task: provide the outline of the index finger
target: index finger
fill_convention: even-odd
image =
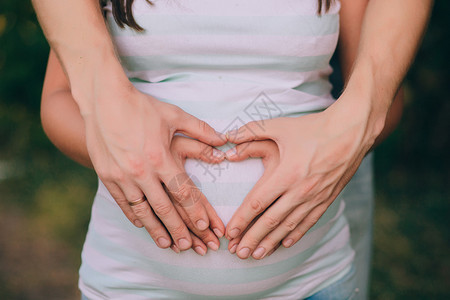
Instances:
[[[226,236],[228,240],[235,238],[245,230],[251,222],[276,200],[279,197],[286,191],[286,186],[282,184],[282,179],[278,172],[270,173],[264,172],[263,176],[258,181],[245,198],[240,206],[233,215],[226,228]]]

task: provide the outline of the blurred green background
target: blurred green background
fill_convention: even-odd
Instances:
[[[89,218],[91,202],[96,189],[96,177],[94,173],[73,163],[54,148],[42,131],[39,116],[40,94],[49,49],[41,31],[29,1],[2,0],[0,4],[0,299],[78,299],[77,280],[81,249]],[[376,187],[375,244],[373,266],[372,299],[450,299],[450,187],[450,134],[450,59],[450,1],[436,1],[429,27],[422,46],[405,82],[406,102],[403,120],[392,136],[376,150],[375,164],[376,172]]]

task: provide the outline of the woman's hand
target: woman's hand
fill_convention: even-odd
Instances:
[[[204,201],[193,201],[189,194],[185,192],[192,183],[188,180],[177,187],[179,191],[172,192],[174,203],[170,200],[161,183],[167,186],[173,179],[184,173],[184,169],[175,160],[170,150],[171,143],[175,132],[182,133],[212,146],[220,146],[226,142],[225,138],[204,122],[185,112],[176,106],[162,102],[138,91],[131,85],[118,87],[111,81],[111,88],[100,88],[95,100],[88,110],[80,110],[85,121],[87,148],[93,165],[98,175],[127,217],[139,227],[144,226],[160,248],[171,247],[172,240],[181,251],[192,247],[192,238],[182,218],[188,219],[191,230],[203,232],[211,225],[221,224],[220,219],[207,208]],[[212,228],[217,233],[221,232],[221,228]],[[181,218],[179,212],[183,213]]]
[[[216,213],[214,209],[198,187],[194,184],[189,176],[184,172],[177,175],[168,185],[164,187],[171,200],[176,203],[177,193],[182,193],[186,199],[194,203],[199,202],[204,206],[210,219],[210,227],[205,230],[199,230],[194,226],[184,210],[180,206],[176,205],[177,210],[185,223],[190,228],[192,241],[192,248],[196,253],[203,255],[207,253],[207,246],[213,250],[218,250],[220,243],[218,238],[222,237],[225,230],[223,223]],[[172,154],[178,167],[183,170],[187,158],[198,159],[210,164],[221,163],[225,158],[225,154],[221,151],[211,146],[196,140],[180,136],[174,136],[170,148]],[[171,247],[177,254],[181,250],[173,243]]]
[[[262,158],[262,162],[264,166],[264,173],[259,181],[263,181],[274,172],[280,161],[279,150],[276,143],[271,140],[265,140],[259,141],[244,142],[227,151],[226,155],[226,159],[232,162],[238,162],[250,158]],[[237,237],[229,241],[228,247],[229,251],[234,254],[241,239],[245,234],[247,229],[251,228],[253,224],[257,221],[260,215],[257,215],[242,233]],[[276,249],[274,248],[272,252]]]
[[[280,244],[288,248],[296,243],[319,219],[351,178],[383,126],[382,118],[371,120],[364,105],[356,104],[350,109],[343,97],[349,97],[344,95],[340,99],[326,110],[322,112],[294,118],[286,117],[247,123],[236,131],[228,133],[228,140],[237,144],[258,140],[272,139],[277,145],[279,150],[279,162],[272,172],[267,171],[249,193],[228,224],[226,230],[226,237],[231,240],[238,237],[239,245],[233,249],[241,259],[247,258],[251,255],[256,259],[263,258]],[[248,225],[259,216],[252,226]]]

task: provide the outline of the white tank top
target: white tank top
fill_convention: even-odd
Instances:
[[[112,17],[110,1],[105,7],[107,22],[126,74],[138,89],[162,101],[174,104],[191,114],[205,121],[220,132],[239,127],[249,121],[274,118],[282,116],[295,117],[322,110],[333,103],[328,76],[331,72],[329,62],[338,41],[340,1],[334,1],[329,13],[317,16],[317,0],[226,0],[153,0],[153,7],[142,0],[136,0],[133,7],[135,19],[146,31],[142,32],[119,28]],[[311,295],[342,277],[349,268],[354,254],[349,244],[349,232],[347,222],[343,215],[344,203],[339,196],[319,221],[298,243],[288,249],[281,247],[270,256],[260,260],[242,260],[227,251],[227,240],[222,237],[220,249],[216,252],[210,250],[202,258],[191,249],[176,255],[171,249],[159,249],[145,230],[133,226],[126,218],[100,180],[99,188],[94,201],[89,229],[83,250],[79,285],[82,292],[90,299],[297,299]],[[211,165],[188,158],[185,168],[187,173],[196,177],[198,185],[226,225],[237,208],[264,171],[261,159],[255,158],[237,163],[224,162],[218,165]],[[220,148],[226,150],[233,146],[228,144]]]

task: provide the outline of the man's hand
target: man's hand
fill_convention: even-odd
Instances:
[[[51,141],[63,152],[71,158],[88,167],[94,167],[86,145],[86,135],[85,122],[75,101],[68,81],[58,60],[52,50],[50,54],[42,96],[41,115],[43,126]],[[131,124],[136,129],[135,121],[139,118],[143,118],[141,112],[137,112],[130,122],[121,120],[126,116],[127,109],[123,109],[123,114],[114,110],[116,105],[125,99],[132,101],[131,97],[135,95],[135,91],[131,90],[130,96],[117,99],[115,94],[118,87],[113,85],[106,90],[114,90],[106,98],[110,103],[105,109],[110,111],[103,121],[105,125],[101,127],[103,136],[113,133],[112,138],[108,141],[116,143],[114,147],[109,146],[127,159],[140,156],[139,151],[143,151],[141,144],[148,143],[148,136],[135,131],[127,133],[127,124]],[[173,159],[181,173],[174,177],[168,184],[175,193],[179,187],[190,187],[190,180],[186,181],[186,185],[173,185],[180,176],[189,179],[184,172],[184,161],[186,156],[201,159],[209,163],[215,163],[223,160],[223,153],[209,145],[196,140],[175,136],[170,143],[170,152],[167,159]],[[199,132],[195,136],[205,136],[212,135],[217,140],[213,131],[208,125],[176,108],[171,105],[164,104],[150,97],[136,92],[144,101],[155,103],[158,112],[169,111],[187,119],[191,125],[186,124],[186,128],[193,128]],[[204,249],[206,244],[214,251],[218,246],[218,241],[210,229],[199,231],[188,218],[190,224],[189,228],[199,236],[193,239],[194,248],[201,244]],[[209,216],[210,226],[218,237],[223,236],[224,226],[204,197],[202,193],[191,193],[201,200]],[[158,225],[154,227],[152,237],[170,238],[163,226],[158,219]],[[132,207],[138,214],[147,213],[148,203],[141,203]],[[134,221],[138,220],[126,202],[123,206],[129,219]],[[178,212],[183,214],[186,220],[186,215],[180,205],[175,205]],[[167,246],[169,241],[160,240],[159,245]],[[132,143],[137,143],[139,149],[132,152],[133,147]],[[85,115],[85,119],[92,121],[93,116]],[[115,161],[110,164],[106,162],[107,166],[114,167]],[[183,120],[175,118],[175,123]],[[169,136],[165,136],[165,140],[170,141]],[[210,156],[214,152],[218,157]],[[161,143],[153,142],[161,147]],[[178,203],[177,196],[173,200]],[[93,141],[98,143],[101,139]],[[112,117],[116,112],[117,117]],[[161,113],[158,117],[164,117]],[[101,151],[97,155],[102,156]],[[110,155],[105,158],[111,159]],[[172,243],[172,247],[177,246]]]
[[[178,193],[172,193],[174,203],[170,200],[162,185],[168,186],[173,179],[184,173],[184,169],[174,158],[170,150],[171,143],[175,132],[179,132],[212,146],[220,146],[226,142],[224,138],[206,123],[185,112],[176,106],[159,101],[132,88],[121,89],[113,85],[108,89],[101,89],[89,113],[83,114],[86,131],[87,149],[96,172],[111,194],[128,218],[138,226],[145,227],[160,248],[168,248],[172,243],[171,239],[181,251],[192,247],[192,239],[183,219],[188,220],[190,228],[195,232],[204,232],[212,225],[217,227],[210,228],[218,232],[224,232],[220,227],[221,221],[209,207],[203,196],[192,201],[189,187],[193,184],[189,179],[180,185]],[[146,196],[146,201],[139,200]]]

